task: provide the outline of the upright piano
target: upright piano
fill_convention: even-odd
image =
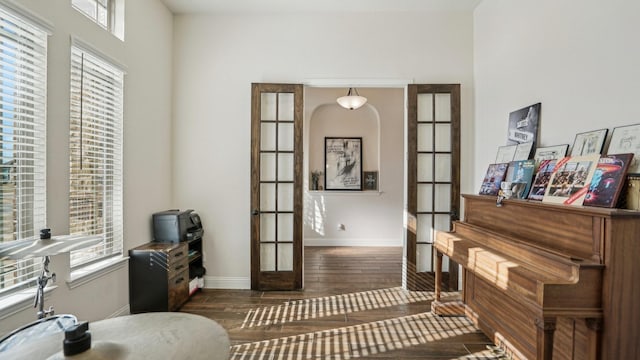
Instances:
[[[619,209],[567,206],[522,200],[504,200],[498,207],[495,196],[464,195],[464,221],[455,222],[451,232],[437,232],[435,243],[437,255],[436,277],[441,279],[441,259],[444,254],[463,267],[462,299],[465,315],[471,318],[481,330],[514,359],[592,359],[615,360],[640,359],[640,212]],[[436,294],[440,294],[440,282],[436,281]]]

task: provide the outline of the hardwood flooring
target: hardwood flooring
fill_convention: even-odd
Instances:
[[[439,317],[430,313],[430,304],[433,298],[433,292],[410,292],[402,289],[402,249],[387,247],[306,247],[305,252],[304,291],[266,292],[246,290],[230,290],[204,289],[198,292],[182,307],[181,311],[197,314],[216,320],[228,331],[231,341],[231,360],[328,359],[340,360],[356,358],[383,360],[392,359],[500,359],[486,348],[492,342],[465,317]]]

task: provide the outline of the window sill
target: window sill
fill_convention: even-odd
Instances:
[[[117,258],[111,258],[74,270],[70,274],[70,279],[66,280],[66,283],[69,289],[74,289],[114,271],[122,268],[127,265],[128,257],[119,257]]]
[[[65,282],[70,290],[80,286],[126,266],[129,257],[121,257],[119,258],[112,258],[72,271],[70,275],[70,279]],[[37,288],[33,287],[0,298],[0,319],[4,319],[17,313],[34,307],[34,299]],[[58,286],[56,285],[50,285],[45,288],[45,304],[50,295]],[[34,309],[34,319],[36,311]]]
[[[32,308],[34,312],[34,320],[37,316],[37,311],[34,307],[34,300],[36,291],[36,287],[32,287],[9,295],[0,299],[0,320],[22,311]],[[44,292],[45,296],[44,295],[45,304],[50,295],[51,292],[57,288],[56,284],[45,288]]]

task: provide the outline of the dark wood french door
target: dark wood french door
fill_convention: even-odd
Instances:
[[[251,146],[251,287],[255,290],[293,290],[302,288],[302,170],[303,86],[296,84],[275,84],[257,83],[252,85]]]
[[[460,84],[451,84],[429,85],[408,85],[407,120],[407,188],[405,243],[405,263],[403,277],[405,286],[411,290],[434,290],[434,270],[435,252],[433,246],[435,230],[450,230],[452,221],[458,219],[460,201]],[[443,278],[447,279],[447,288],[457,288],[458,266],[445,260]]]

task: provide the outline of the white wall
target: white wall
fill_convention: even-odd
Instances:
[[[153,212],[171,207],[171,112],[172,14],[157,0],[126,1],[125,42],[119,40],[96,25],[80,13],[72,9],[69,0],[23,0],[16,3],[53,25],[53,34],[49,37],[48,58],[47,145],[47,210],[48,223],[54,235],[68,233],[68,169],[70,36],[77,36],[126,67],[125,83],[124,128],[124,250],[151,240],[150,218]],[[64,281],[69,277],[68,256],[53,256],[52,267],[58,276],[57,287],[46,301],[45,306],[53,305],[57,313],[71,313],[83,320],[96,320],[128,311],[128,269],[125,262],[123,267],[92,282],[70,290]],[[35,312],[30,301],[25,309],[0,321],[0,335],[36,319]]]
[[[640,49],[638,45],[640,2],[628,0],[599,1],[595,0],[536,1],[484,0],[476,9],[474,15],[475,131],[474,181],[473,192],[477,192],[488,164],[494,160],[498,145],[505,145],[509,112],[537,102],[541,102],[540,132],[540,145],[573,144],[576,133],[604,128],[608,128],[640,122],[637,101],[640,96]]]
[[[175,50],[174,77],[175,112],[174,144],[175,168],[174,199],[177,206],[197,209],[205,227],[205,266],[207,270],[206,287],[248,287],[250,272],[250,89],[251,82],[281,82],[302,83],[311,79],[413,79],[415,83],[462,83],[463,152],[462,179],[468,179],[472,145],[472,13],[461,13],[383,13],[315,14],[226,14],[202,16],[186,15],[176,16],[174,38]],[[346,34],[352,34],[358,41],[343,40]]]
[[[317,169],[324,172],[324,137],[362,137],[363,155],[363,171],[379,171],[379,191],[327,191],[309,192],[305,185],[304,204],[304,246],[322,245],[353,246],[401,246],[403,237],[404,114],[404,88],[360,88],[359,93],[369,99],[364,107],[353,111],[342,108],[336,102],[337,97],[345,95],[346,88],[312,88],[305,89],[305,159],[308,163],[305,179],[311,170]],[[344,224],[344,230],[337,229],[339,224]]]

